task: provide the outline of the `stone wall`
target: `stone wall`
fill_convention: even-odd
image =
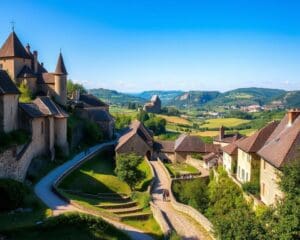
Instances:
[[[192,218],[202,226],[204,227],[204,228],[209,234],[212,239],[216,239],[215,238],[213,235],[213,226],[211,222],[203,215],[200,212],[193,208],[187,205],[177,202],[171,190],[170,193],[170,200],[173,207],[178,211],[186,214]],[[172,189],[172,184],[173,180],[170,176],[168,171],[160,159],[157,160],[167,175],[168,177],[170,189]]]

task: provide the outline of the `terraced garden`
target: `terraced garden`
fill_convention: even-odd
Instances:
[[[145,172],[145,178],[136,188],[137,191],[132,192],[127,184],[118,179],[114,172],[115,164],[111,153],[103,153],[87,162],[64,179],[59,188],[64,195],[75,203],[96,213],[120,221],[138,228],[152,235],[157,238],[160,238],[162,234],[159,226],[153,218],[149,205],[150,196],[147,190],[147,188],[153,177],[149,166],[145,160],[140,164],[139,168]]]
[[[199,174],[200,172],[194,167],[188,164],[184,163],[165,163],[165,165],[167,169],[172,177],[178,177],[182,175],[189,174]]]

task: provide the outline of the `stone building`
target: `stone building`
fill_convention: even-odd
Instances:
[[[300,109],[291,109],[287,114],[281,121],[277,126],[264,145],[258,152],[261,159],[260,166],[260,197],[263,202],[268,205],[275,204],[283,195],[278,185],[279,179],[283,166],[288,163],[295,160],[299,161],[300,157]]]
[[[153,138],[152,134],[140,121],[136,120],[134,121],[133,121],[129,128],[127,132],[121,136],[119,140],[115,149],[117,156],[118,154],[129,153],[134,153],[141,156],[147,156],[148,160],[152,158],[153,148]]]
[[[238,148],[237,143],[243,139],[245,138],[240,138],[240,139],[233,142],[226,146],[222,147],[223,156],[222,160],[224,169],[230,174],[236,174],[237,164],[238,152]]]
[[[39,63],[36,50],[32,53],[29,46],[24,48],[16,34],[12,32],[0,50],[0,132],[4,132],[8,134],[12,131],[22,129],[27,131],[30,136],[30,141],[23,145],[17,146],[13,146],[0,153],[0,178],[12,178],[20,181],[24,180],[29,165],[34,157],[45,155],[50,156],[53,160],[55,156],[55,147],[61,149],[64,153],[68,153],[67,130],[67,119],[68,115],[57,103],[61,105],[66,105],[66,95],[67,97],[66,82],[67,73],[61,53],[59,56],[58,62],[54,73],[48,73],[41,63]],[[35,100],[29,103],[19,103],[19,99],[20,93],[17,87],[24,82],[36,97]]]
[[[8,74],[11,80],[17,85],[24,83],[26,84],[34,95],[47,95],[53,97],[58,104],[65,106],[67,102],[67,93],[66,89],[67,77],[67,72],[61,52],[59,55],[56,68],[53,73],[49,73],[45,68],[43,64],[38,61],[38,52],[36,51],[31,52],[30,46],[28,45],[24,47],[14,31],[13,31],[4,43],[0,50],[0,69],[5,70]]]
[[[200,138],[196,136],[191,136],[186,134],[182,134],[174,141],[157,141],[155,144],[155,150],[161,159],[173,162],[184,162],[189,159],[192,158],[194,154],[200,154],[204,156],[207,154],[214,152],[215,153],[219,152],[219,145],[209,144],[203,142]]]
[[[264,145],[278,124],[278,122],[273,121],[263,128],[256,132],[252,135],[242,140],[237,142],[238,152],[237,169],[237,173],[236,175],[238,180],[243,183],[248,182],[255,178],[259,177],[260,161],[260,157],[257,153]]]
[[[18,89],[12,81],[6,71],[2,70],[0,70],[0,132],[6,132],[6,133],[17,129],[18,127],[18,101],[20,93]]]
[[[146,103],[143,108],[144,111],[151,113],[160,113],[161,111],[161,101],[158,95],[153,95],[150,101],[151,102]]]
[[[81,94],[77,92],[73,94],[73,98],[70,104],[74,109],[74,112],[78,117],[92,121],[98,124],[98,125],[103,132],[105,138],[110,139],[114,138],[115,130],[115,121],[109,112],[109,105],[105,103],[93,95],[91,94]]]
[[[214,144],[218,144],[222,146],[220,147],[224,147],[234,142],[243,137],[242,135],[238,133],[226,134],[225,135],[225,130],[224,126],[221,126],[219,130],[219,132],[218,136],[215,137],[213,141]]]

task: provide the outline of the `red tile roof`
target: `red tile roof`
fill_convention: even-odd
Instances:
[[[258,152],[261,157],[274,166],[278,168],[282,167],[285,163],[292,160],[298,156],[300,157],[300,116],[298,116],[290,126],[288,123],[288,116],[285,116],[269,138],[266,143]]]
[[[238,142],[237,143],[238,148],[239,148],[248,153],[255,153],[259,151],[263,146],[266,142],[267,140],[273,132],[276,127],[277,127],[278,123],[279,122],[273,121],[263,128],[256,132],[252,135]]]
[[[175,142],[174,150],[177,152],[205,152],[205,145],[203,141],[198,137],[196,136],[192,136],[184,134],[181,134]]]
[[[7,39],[3,45],[0,50],[0,59],[2,58],[15,57],[27,59],[31,59],[31,57],[27,52],[24,47],[15,33],[16,32],[12,32]]]

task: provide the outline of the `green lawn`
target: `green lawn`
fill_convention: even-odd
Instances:
[[[188,164],[184,163],[165,163],[166,168],[167,168],[171,175],[173,177],[184,174],[192,174],[199,173],[199,171],[194,167]]]
[[[73,172],[63,180],[59,187],[65,189],[70,189],[92,194],[103,193],[120,193],[128,195],[131,193],[130,187],[124,182],[118,179],[114,172],[114,162],[112,158],[112,154],[107,153],[103,153],[95,157],[82,165],[82,167],[78,169]]]
[[[142,182],[137,185],[136,190],[139,191],[146,191],[154,176],[153,177],[151,169],[146,159],[144,159],[142,163],[137,168],[145,173],[145,178]]]

